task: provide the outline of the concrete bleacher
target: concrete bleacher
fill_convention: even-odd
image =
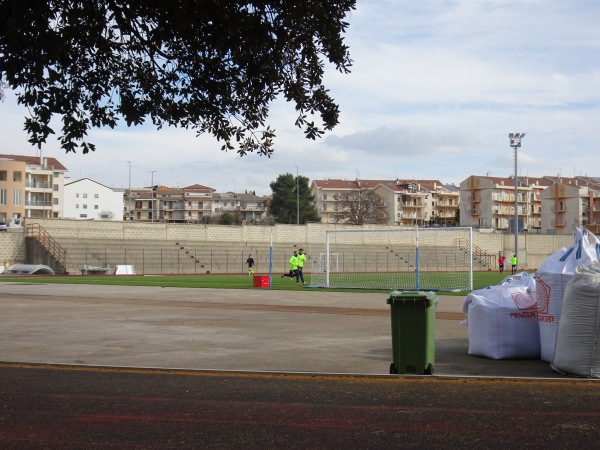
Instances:
[[[251,253],[257,264],[256,273],[265,273],[269,272],[270,249],[268,244],[256,243],[203,242],[193,241],[154,241],[150,243],[138,240],[61,239],[56,239],[67,252],[67,273],[79,273],[84,266],[109,267],[113,268],[117,265],[133,265],[138,274],[205,274],[246,273],[246,258]],[[279,272],[287,270],[287,262],[294,249],[291,245],[279,244],[273,246],[273,270]]]
[[[66,250],[67,273],[79,274],[84,267],[97,267],[113,269],[118,265],[133,265],[137,274],[225,274],[246,273],[246,259],[251,253],[257,264],[256,273],[269,273],[271,248],[268,243],[177,240],[159,240],[147,241],[136,239],[91,239],[57,238],[57,242]],[[336,244],[331,250],[336,256],[331,258],[331,265],[335,259],[337,270],[347,272],[391,272],[415,270],[415,247],[389,247],[381,245],[366,245]],[[420,247],[420,266],[422,270],[447,271],[468,269],[468,256],[464,248],[449,246],[444,247]],[[297,246],[279,243],[272,246],[273,273],[282,273],[288,270],[288,260]],[[318,269],[320,258],[322,267],[324,245],[304,245],[308,257],[305,271],[310,272]],[[489,270],[485,263],[473,258],[474,270]]]

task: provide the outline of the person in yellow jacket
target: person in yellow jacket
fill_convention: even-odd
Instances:
[[[516,255],[513,255],[513,257],[511,257],[511,271],[512,275],[515,275],[517,271],[517,259]]]
[[[305,254],[303,249],[301,247],[298,252],[297,263],[297,283],[299,283],[298,278],[298,276],[304,286],[305,282],[303,275],[303,269],[306,259],[306,254]]]
[[[298,279],[298,273],[297,271],[298,267],[297,262],[298,264],[298,252],[294,250],[294,255],[290,258],[289,263],[289,273],[281,275],[281,278],[285,277],[289,277],[291,281],[295,276],[297,279],[297,284],[299,284]]]

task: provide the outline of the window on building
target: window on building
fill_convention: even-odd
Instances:
[[[94,194],[94,198],[99,198],[99,194]]]
[[[99,209],[99,206],[98,205],[94,205],[94,209]]]
[[[327,204],[324,204],[323,207],[323,211],[327,211]]]
[[[53,199],[53,203],[54,205],[58,205],[59,203],[59,199],[55,197]]]
[[[79,193],[76,193],[75,197],[78,198],[79,198]]]
[[[204,209],[203,202],[198,202],[198,209]]]
[[[84,193],[83,196],[83,198],[87,198],[87,193]]]
[[[54,184],[53,187],[53,189],[55,192],[59,191],[59,186],[58,184]]]
[[[79,209],[79,204],[76,204],[75,207],[77,209]]]
[[[19,189],[13,189],[13,205],[16,206],[20,206],[21,204],[21,190]]]
[[[22,180],[22,172],[20,171],[14,171],[13,174],[13,181],[16,182],[21,182]]]
[[[325,200],[327,200],[327,194],[325,193],[322,194],[322,199]]]
[[[0,205],[6,205],[6,199],[7,193],[6,189],[0,189]]]
[[[5,170],[0,170],[0,181],[7,181],[7,171]]]
[[[87,209],[87,204],[83,204],[83,209]]]
[[[87,214],[80,214],[80,218],[87,218]]]
[[[60,174],[59,172],[53,172],[53,176],[54,178],[58,178]]]

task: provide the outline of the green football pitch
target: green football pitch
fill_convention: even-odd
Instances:
[[[111,275],[93,275],[87,276],[71,275],[69,276],[20,276],[14,277],[0,276],[0,282],[15,282],[49,284],[66,284],[128,286],[149,286],[195,288],[240,289],[255,289],[252,275],[175,275],[171,276],[159,275],[148,275],[144,276],[130,275],[119,276]],[[473,272],[473,284],[474,290],[497,284],[509,274],[508,273],[489,272]],[[296,285],[295,281],[288,278],[281,278],[281,273],[273,274],[271,290],[298,290],[306,287]],[[319,289],[320,291],[351,292],[355,291],[366,292],[382,292],[382,290],[346,289]],[[464,295],[466,292],[444,292],[444,295]],[[310,274],[305,274],[306,286],[310,286]]]

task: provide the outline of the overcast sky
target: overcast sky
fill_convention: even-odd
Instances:
[[[44,148],[43,155],[57,158],[68,168],[72,180],[86,177],[111,187],[128,187],[129,178],[127,161],[131,161],[131,187],[149,186],[153,175],[153,183],[176,187],[200,184],[222,191],[255,190],[258,195],[270,194],[269,184],[282,173],[298,173],[311,179],[412,179],[433,179],[458,184],[470,175],[511,176],[514,171],[514,153],[509,144],[508,132],[526,132],[518,160],[519,175],[536,177],[556,174],[600,176],[600,1],[591,0],[358,0],[358,7],[348,18],[350,25],[346,38],[354,63],[349,76],[328,69],[325,83],[341,107],[341,123],[322,139],[310,142],[294,124],[295,113],[293,105],[280,102],[272,106],[270,124],[277,130],[276,149],[271,159],[252,154],[241,158],[234,152],[223,153],[217,141],[207,136],[197,138],[193,131],[174,129],[154,130],[149,126],[91,131],[89,140],[97,145],[95,154],[65,154],[53,140]],[[7,99],[0,107],[2,138],[0,153],[38,155],[22,130],[26,110],[16,105],[13,93],[7,92]]]

